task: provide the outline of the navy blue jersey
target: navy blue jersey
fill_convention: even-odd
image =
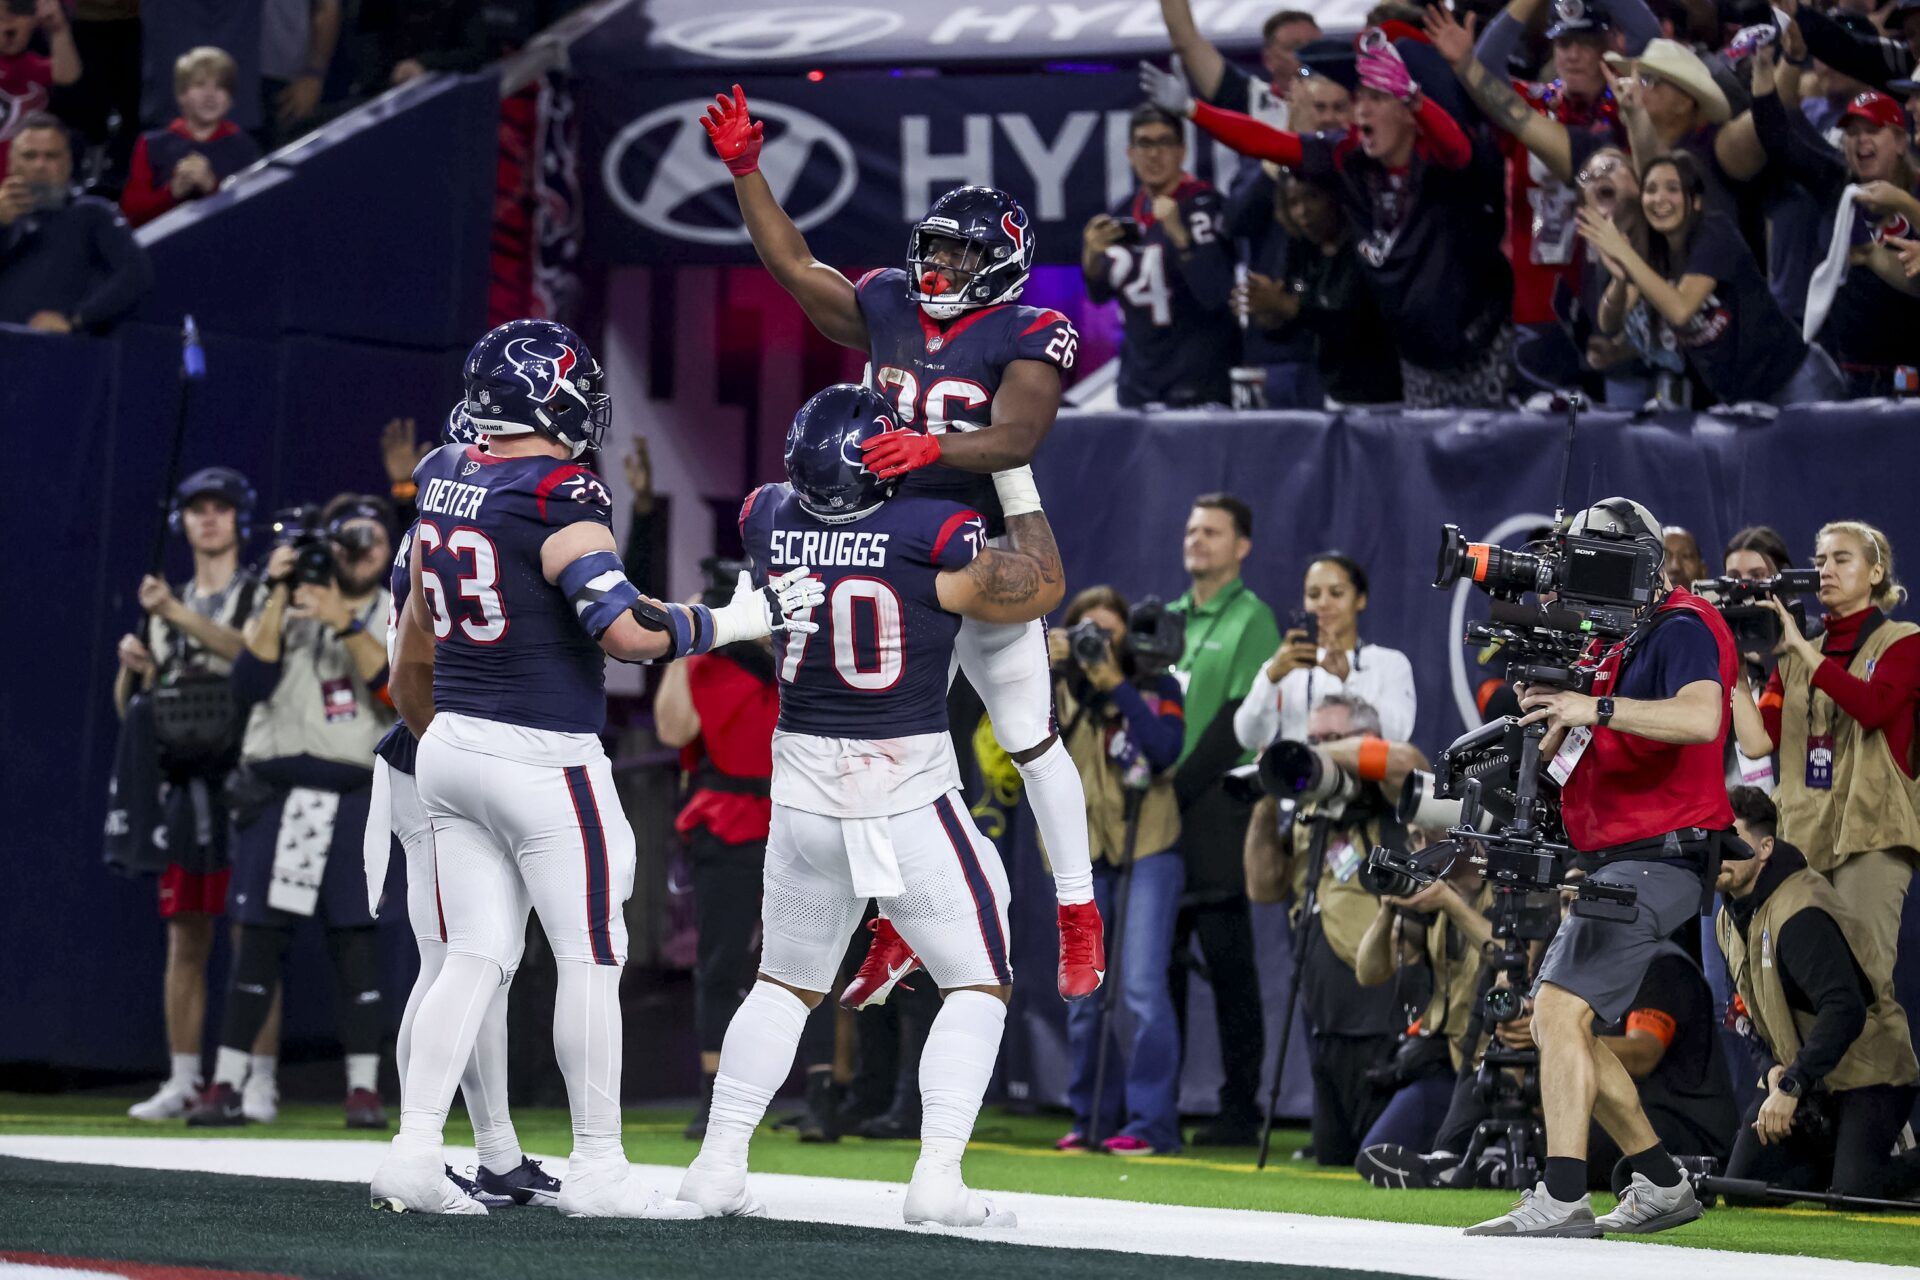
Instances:
[[[420,515],[412,542],[436,636],[434,686],[435,708],[541,730],[598,734],[605,719],[604,656],[559,588],[545,580],[541,565],[541,547],[556,530],[586,520],[610,529],[610,498],[603,483],[587,467],[547,456],[496,458],[471,445],[447,444],[432,452],[415,471]]]
[[[1065,315],[1057,311],[1010,303],[970,310],[950,322],[935,322],[907,295],[908,277],[904,269],[890,268],[870,272],[857,283],[858,302],[869,331],[870,384],[889,399],[900,426],[930,434],[974,430],[990,424],[992,401],[1008,363],[1019,358],[1043,361],[1065,372],[1072,369],[1079,337]],[[1003,533],[1002,514],[991,477],[937,464],[908,473],[900,492],[957,502],[984,515],[990,537]]]
[[[837,738],[884,739],[947,732],[946,699],[953,642],[962,619],[939,606],[935,582],[939,572],[966,567],[985,546],[987,534],[982,514],[951,502],[899,494],[857,522],[830,525],[804,511],[788,483],[765,485],[748,496],[740,517],[743,545],[755,564],[757,580],[806,565],[825,586],[826,602],[809,613],[821,628],[811,635],[775,634],[776,668],[781,690],[778,728],[785,732]]]

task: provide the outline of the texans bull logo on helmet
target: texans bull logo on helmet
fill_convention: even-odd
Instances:
[[[550,401],[569,377],[578,362],[577,353],[571,348],[560,344],[543,344],[532,338],[521,338],[507,344],[503,351],[514,372],[526,385],[531,398],[542,403]],[[540,348],[549,345],[556,349],[551,352]]]

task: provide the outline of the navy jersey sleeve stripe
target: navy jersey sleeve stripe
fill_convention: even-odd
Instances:
[[[969,521],[983,521],[980,513],[970,510],[961,510],[955,512],[947,518],[940,528],[931,548],[930,558],[938,565],[942,554],[953,534],[964,528]]]

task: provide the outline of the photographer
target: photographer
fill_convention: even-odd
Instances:
[[[1377,711],[1353,694],[1331,694],[1315,704],[1305,742],[1281,740],[1261,760],[1262,797],[1249,824],[1245,855],[1250,898],[1258,902],[1293,902],[1292,929],[1308,931],[1304,953],[1296,945],[1302,994],[1311,1031],[1309,1046],[1314,1097],[1311,1127],[1314,1159],[1324,1166],[1351,1165],[1389,1098],[1368,1077],[1391,1058],[1404,1023],[1394,989],[1385,985],[1363,987],[1354,973],[1360,944],[1376,912],[1375,893],[1364,870],[1369,852],[1378,845],[1404,852],[1408,838],[1383,793],[1395,793],[1407,773],[1428,763],[1416,747],[1384,740]],[[1289,832],[1281,832],[1278,795],[1299,799]],[[1321,868],[1308,908],[1309,875],[1317,842]]]
[[[233,681],[242,701],[254,703],[242,745],[241,768],[230,788],[235,837],[230,908],[240,928],[212,1085],[187,1120],[192,1125],[225,1126],[245,1124],[240,1095],[249,1067],[246,1050],[264,1020],[294,931],[301,921],[322,911],[335,972],[337,1023],[347,1062],[346,1124],[352,1128],[386,1128],[377,1089],[378,1051],[383,1029],[377,947],[366,887],[362,846],[368,813],[375,746],[396,717],[384,695],[387,661],[380,625],[391,604],[384,584],[392,556],[386,503],[371,497],[344,493],[332,500],[309,527],[305,517],[281,519],[282,540],[268,558],[266,599],[246,629],[246,650],[235,662]]]
[[[1859,521],[1830,522],[1819,532],[1814,557],[1826,630],[1817,648],[1778,599],[1769,602],[1782,619],[1781,660],[1761,700],[1759,733],[1736,701],[1743,749],[1755,755],[1779,747],[1781,777],[1775,795],[1782,835],[1801,849],[1811,867],[1827,876],[1860,925],[1865,965],[1894,964],[1901,916],[1920,845],[1920,785],[1914,780],[1916,707],[1920,695],[1920,626],[1888,619],[1884,610],[1902,603],[1907,593],[1895,578],[1892,548],[1883,532]]]
[[[1590,882],[1636,892],[1630,921],[1574,912],[1558,930],[1539,968],[1532,1032],[1539,1045],[1548,1152],[1544,1178],[1507,1214],[1467,1229],[1469,1234],[1591,1236],[1601,1231],[1658,1231],[1696,1219],[1701,1211],[1692,1189],[1652,1128],[1621,1058],[1594,1038],[1592,1019],[1621,1020],[1665,940],[1690,923],[1703,901],[1703,878],[1731,844],[1732,816],[1723,782],[1727,703],[1737,661],[1730,632],[1716,610],[1683,588],[1660,592],[1657,578],[1664,558],[1660,524],[1642,504],[1612,497],[1575,516],[1569,534],[1633,545],[1645,554],[1634,587],[1648,594],[1627,636],[1602,649],[1598,640],[1587,651],[1593,694],[1530,685],[1522,691],[1523,725],[1544,724],[1540,754],[1560,788],[1561,813],[1569,843],[1594,870]],[[1618,1144],[1633,1171],[1617,1209],[1596,1221],[1586,1200],[1589,1121],[1597,1119]]]
[[[1316,557],[1308,566],[1303,586],[1303,604],[1271,659],[1260,669],[1234,717],[1235,734],[1243,747],[1258,751],[1277,738],[1298,740],[1306,736],[1308,713],[1326,695],[1345,692],[1377,709],[1382,737],[1398,742],[1412,738],[1417,710],[1417,698],[1410,662],[1400,651],[1360,641],[1357,621],[1368,605],[1369,577],[1355,559],[1334,551]]]
[[[118,749],[109,823],[109,861],[133,871],[150,869],[149,848],[163,850],[159,886],[159,913],[168,925],[163,1003],[173,1069],[156,1094],[131,1107],[128,1115],[141,1120],[170,1120],[183,1115],[201,1091],[201,1059],[208,965],[216,918],[224,909],[228,883],[228,820],[222,784],[237,761],[241,725],[231,701],[228,673],[245,644],[239,629],[252,612],[259,585],[239,564],[255,502],[253,487],[230,467],[208,467],[188,476],[173,492],[168,528],[184,538],[193,555],[194,575],[176,588],[151,573],[141,580],[137,597],[146,615],[138,634],[128,633],[119,642],[115,703],[126,723]],[[271,1055],[278,1028],[267,1027],[255,1047]]]
[[[1178,1108],[1181,1041],[1169,983],[1174,928],[1185,883],[1185,866],[1178,847],[1180,822],[1171,773],[1181,751],[1185,728],[1182,690],[1167,667],[1179,654],[1179,620],[1152,599],[1133,609],[1109,586],[1084,589],[1067,605],[1064,629],[1050,632],[1057,713],[1067,727],[1061,735],[1084,783],[1094,864],[1094,891],[1102,916],[1124,930],[1117,940],[1120,993],[1132,1026],[1118,1070],[1105,1073],[1102,1098],[1094,1099],[1100,1039],[1118,1040],[1120,1028],[1109,1020],[1113,1003],[1105,997],[1069,1004],[1067,1015],[1073,1066],[1068,1092],[1076,1127],[1057,1144],[1061,1150],[1086,1149],[1093,1131],[1106,1136],[1100,1148],[1117,1155],[1172,1153],[1182,1148]]]
[[[1770,747],[1751,756],[1743,748],[1767,744],[1763,720],[1758,711],[1764,689],[1771,676],[1771,645],[1741,648],[1743,698],[1733,699],[1734,740],[1728,763],[1728,786],[1752,785],[1770,794],[1776,785],[1777,763]],[[1758,525],[1741,529],[1727,544],[1723,554],[1723,576],[1745,582],[1766,582],[1794,565],[1783,538],[1770,526]],[[1755,611],[1755,622],[1765,622],[1768,635],[1778,631],[1778,620],[1761,604],[1748,607]],[[1729,619],[1738,645],[1748,636],[1744,618]]]
[[[1915,1099],[1916,1064],[1907,1019],[1893,993],[1890,955],[1874,956],[1852,910],[1793,846],[1775,835],[1777,815],[1773,802],[1755,788],[1736,788],[1732,797],[1739,833],[1754,851],[1752,859],[1725,865],[1716,884],[1726,898],[1715,925],[1754,1038],[1760,1042],[1769,1063],[1738,1134],[1726,1176],[1858,1196],[1893,1197],[1920,1187],[1920,1163],[1913,1154],[1888,1160]]]
[[[664,667],[654,707],[657,733],[663,745],[681,750],[687,798],[674,824],[689,851],[696,926],[695,1021],[701,1059],[702,1103],[686,1131],[687,1138],[703,1137],[725,1030],[752,980],[762,878],[770,819],[771,746],[779,705],[770,640],[740,642]],[[824,1066],[807,1066],[809,1124],[824,1137],[835,1136],[831,1055]],[[701,563],[709,582],[700,602],[725,605],[742,562],[711,558]]]
[[[1486,912],[1493,895],[1472,861],[1441,848],[1435,855],[1445,857],[1443,876],[1407,895],[1382,894],[1374,917],[1356,950],[1354,973],[1361,986],[1371,988],[1391,984],[1404,1009],[1410,980],[1416,992],[1422,982],[1430,993],[1413,1025],[1403,1032],[1387,1072],[1376,1074],[1376,1084],[1391,1090],[1386,1106],[1362,1139],[1361,1151],[1384,1142],[1422,1151],[1429,1149],[1448,1108],[1458,1071],[1473,1057],[1472,1031],[1484,976],[1483,950],[1493,939]],[[1429,847],[1428,830],[1412,827],[1408,833],[1409,850],[1418,854]]]

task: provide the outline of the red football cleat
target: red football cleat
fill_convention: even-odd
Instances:
[[[1060,938],[1060,955],[1057,982],[1059,993],[1066,1001],[1077,1001],[1090,995],[1099,988],[1104,978],[1105,964],[1103,925],[1096,903],[1088,902],[1062,905],[1057,909]]]
[[[878,917],[867,925],[873,936],[867,954],[853,980],[840,995],[839,1004],[851,1010],[858,1010],[884,1003],[895,986],[923,965],[919,958],[886,918]]]

